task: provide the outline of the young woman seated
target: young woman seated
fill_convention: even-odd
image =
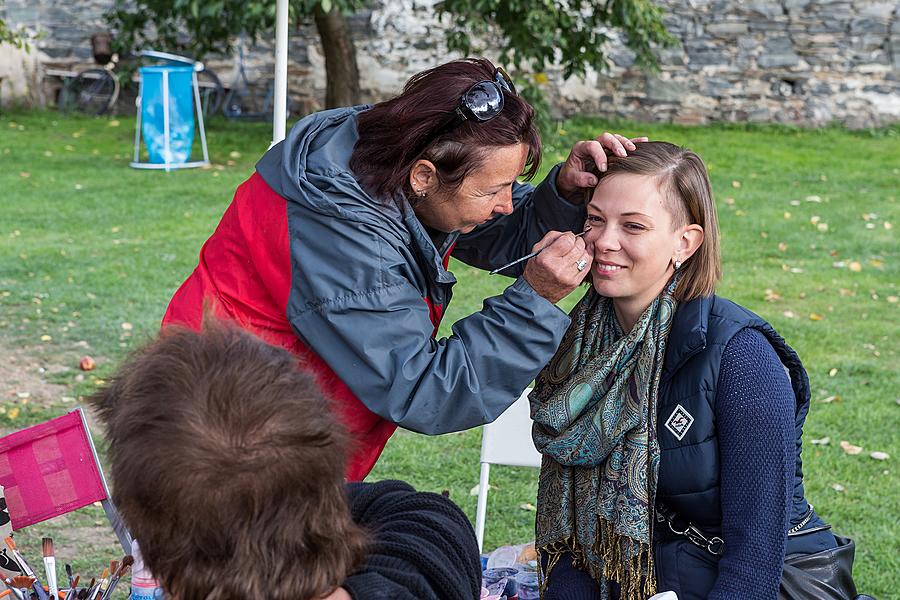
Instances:
[[[572,324],[552,361],[541,373],[531,397],[535,444],[545,456],[540,478],[536,534],[544,572],[545,600],[601,598],[646,599],[658,590],[674,590],[680,600],[776,599],[785,555],[809,554],[836,547],[836,539],[805,499],[800,457],[802,426],[809,407],[809,381],[798,356],[765,320],[731,301],[713,295],[721,274],[718,223],[706,168],[697,154],[665,142],[646,142],[624,158],[611,157],[588,205],[585,242],[591,257],[590,288],[571,314]]]

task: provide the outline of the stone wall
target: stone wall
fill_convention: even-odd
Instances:
[[[817,126],[837,121],[852,127],[878,126],[900,121],[900,4],[895,0],[660,0],[667,10],[667,27],[681,42],[680,47],[663,52],[661,71],[651,77],[633,67],[633,56],[615,38],[609,45],[610,69],[602,75],[592,71],[583,79],[562,80],[558,73],[551,73],[547,92],[559,116],[586,113],[648,121],[699,123],[715,121],[772,121]],[[442,26],[433,13],[434,0],[375,0],[370,8],[351,17],[351,26],[357,46],[362,88],[367,101],[376,101],[396,93],[410,74],[448,59]],[[59,0],[7,0],[0,7],[9,23],[45,32],[36,43],[43,63],[54,68],[90,66],[90,35],[105,28],[103,14],[114,0],[80,0],[76,3]],[[313,27],[302,27],[291,31],[290,91],[296,108],[303,111],[319,109],[324,96],[324,61]],[[249,79],[270,79],[274,61],[271,40],[262,40],[244,54]],[[227,86],[236,79],[235,61],[213,57],[207,60]],[[9,81],[3,84],[3,100],[8,98]]]

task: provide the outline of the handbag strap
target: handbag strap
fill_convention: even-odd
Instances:
[[[666,522],[671,532],[677,535],[684,537],[697,546],[705,550],[709,553],[715,556],[720,556],[724,553],[725,547],[725,542],[720,536],[710,536],[706,534],[699,528],[691,522],[680,518],[675,512],[668,508],[665,504],[658,502],[656,506],[656,520],[661,523]]]
[[[666,522],[670,531],[675,534],[684,537],[697,546],[716,556],[720,556],[724,553],[725,543],[721,537],[708,535],[701,529],[691,522],[680,518],[678,514],[659,501],[656,506],[656,520],[661,523]],[[788,537],[798,535],[801,531],[811,520],[814,514],[813,506],[808,503],[808,508],[798,524],[790,528],[787,533]],[[830,529],[829,524],[816,529]]]

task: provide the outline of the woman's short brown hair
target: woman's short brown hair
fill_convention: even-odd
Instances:
[[[704,238],[700,247],[682,266],[682,275],[675,292],[678,301],[688,301],[698,297],[712,295],[721,276],[721,263],[717,215],[707,170],[699,156],[691,151],[667,142],[638,142],[634,151],[629,152],[627,157],[618,157],[608,152],[608,170],[601,175],[601,179],[621,174],[632,174],[656,177],[659,188],[668,202],[675,228],[695,223],[703,228]]]
[[[133,354],[119,370],[110,384],[91,399],[106,427],[115,500],[128,527],[139,541],[144,560],[169,594],[181,600],[265,598],[291,600],[320,598],[339,586],[362,562],[367,537],[351,518],[343,488],[346,436],[311,377],[298,371],[296,359],[284,349],[268,345],[245,331],[206,319],[202,333],[168,326],[155,341]]]
[[[525,100],[517,95],[504,92],[504,106],[499,115],[485,122],[466,121],[449,131],[441,132],[440,128],[454,113],[463,94],[475,83],[493,80],[496,68],[489,60],[482,58],[467,58],[449,62],[416,74],[407,82],[401,94],[360,113],[357,119],[359,137],[348,165],[368,192],[377,197],[389,197],[398,192],[411,196],[408,179],[410,170],[417,160],[424,158],[435,164],[440,185],[451,191],[459,188],[466,176],[484,163],[491,148],[525,143],[529,148],[524,176],[529,179],[536,174],[541,158],[540,136],[534,123],[534,110]]]

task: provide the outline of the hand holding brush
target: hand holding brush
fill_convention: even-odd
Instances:
[[[496,274],[508,268],[530,259],[541,253],[547,246],[546,245],[532,252],[513,261],[495,269],[489,272],[490,276]],[[575,234],[575,238],[581,237],[591,230],[589,228],[579,233]]]

